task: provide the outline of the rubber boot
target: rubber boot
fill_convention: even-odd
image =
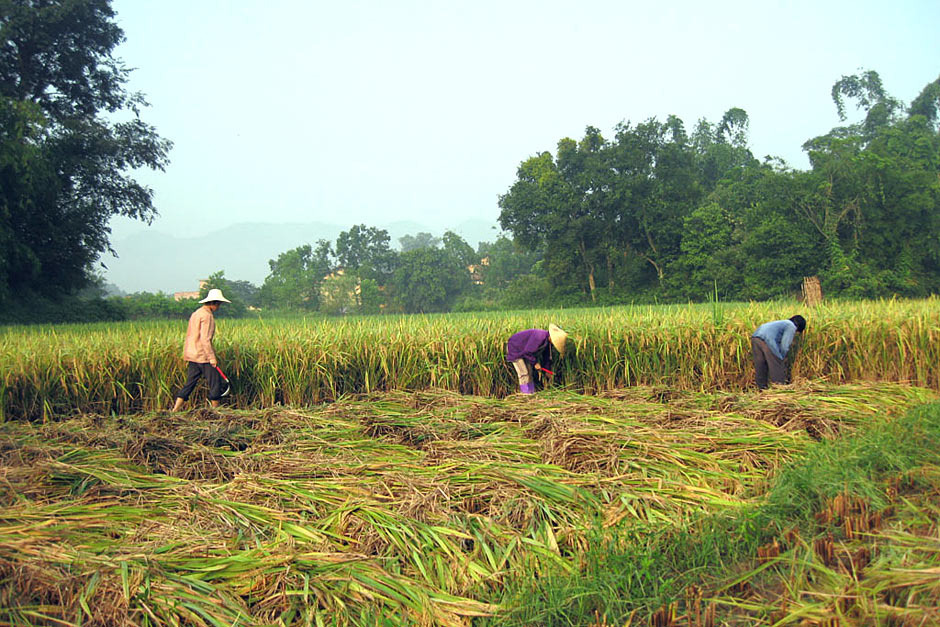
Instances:
[[[523,394],[534,394],[535,390],[535,385],[534,381],[529,383],[520,385],[520,392]]]

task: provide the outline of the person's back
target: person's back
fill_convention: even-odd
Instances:
[[[761,324],[751,337],[759,338],[764,341],[774,352],[777,357],[781,359],[785,358],[796,332],[796,326],[791,320],[778,320]]]
[[[190,317],[184,342],[183,357],[187,362],[206,363],[213,364],[216,360],[212,342],[215,332],[215,322],[212,309],[203,305],[193,312]]]

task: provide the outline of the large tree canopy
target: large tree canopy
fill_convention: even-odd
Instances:
[[[164,169],[171,144],[137,117],[145,102],[142,95],[125,90],[129,72],[112,53],[124,37],[108,0],[0,0],[0,300],[13,293],[40,287],[45,291],[71,292],[86,284],[97,256],[110,250],[108,222],[115,214],[149,222],[156,216],[151,190],[135,181],[128,173],[137,168]]]
[[[625,123],[618,125],[613,141],[606,141],[597,129],[589,126],[580,142],[566,137],[558,142],[556,158],[546,151],[521,163],[516,182],[500,200],[500,223],[524,248],[544,254],[545,268],[555,285],[574,287],[595,301],[598,287],[605,284],[608,292],[662,287],[668,276],[668,267],[680,257],[684,221],[721,178],[755,161],[746,146],[747,113],[737,108],[729,110],[717,126],[701,120],[692,139],[687,135],[683,122],[673,115],[663,123],[652,119],[636,125]]]
[[[387,231],[362,224],[351,227],[349,231],[340,233],[336,241],[335,253],[340,265],[343,269],[361,278],[377,280],[383,283],[389,278],[394,270],[395,256],[389,245],[390,239]]]
[[[689,136],[678,117],[619,125],[612,141],[604,140],[595,128],[587,127],[583,140],[560,139],[555,156],[546,151],[523,162],[509,191],[500,198],[500,222],[520,246],[543,255],[542,269],[553,284],[555,299],[569,299],[578,292],[595,300],[623,301],[637,296],[661,299],[701,299],[719,289],[724,298],[762,299],[796,293],[804,276],[820,275],[829,293],[865,298],[889,295],[919,296],[940,291],[940,127],[940,79],[928,84],[908,107],[887,93],[876,71],[839,78],[830,91],[840,126],[803,144],[811,165],[810,171],[797,171],[771,158],[759,163],[747,147],[748,114],[739,108],[730,108],[716,125],[701,119]],[[859,121],[846,123],[854,103]]]

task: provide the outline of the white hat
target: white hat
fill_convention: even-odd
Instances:
[[[549,327],[550,340],[563,358],[565,351],[565,345],[567,337],[567,333],[554,324],[550,324]]]
[[[230,301],[223,296],[221,290],[216,288],[211,288],[206,297],[198,302],[200,303],[219,302],[223,302],[230,303]]]

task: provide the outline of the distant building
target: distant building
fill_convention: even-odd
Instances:
[[[194,300],[199,299],[201,292],[206,286],[208,283],[208,279],[199,279],[199,290],[195,291],[176,292],[172,295],[175,301],[190,300]]]
[[[467,267],[472,283],[478,285],[484,285],[483,274],[483,268],[489,265],[489,256],[482,258],[479,264],[472,264]]]

